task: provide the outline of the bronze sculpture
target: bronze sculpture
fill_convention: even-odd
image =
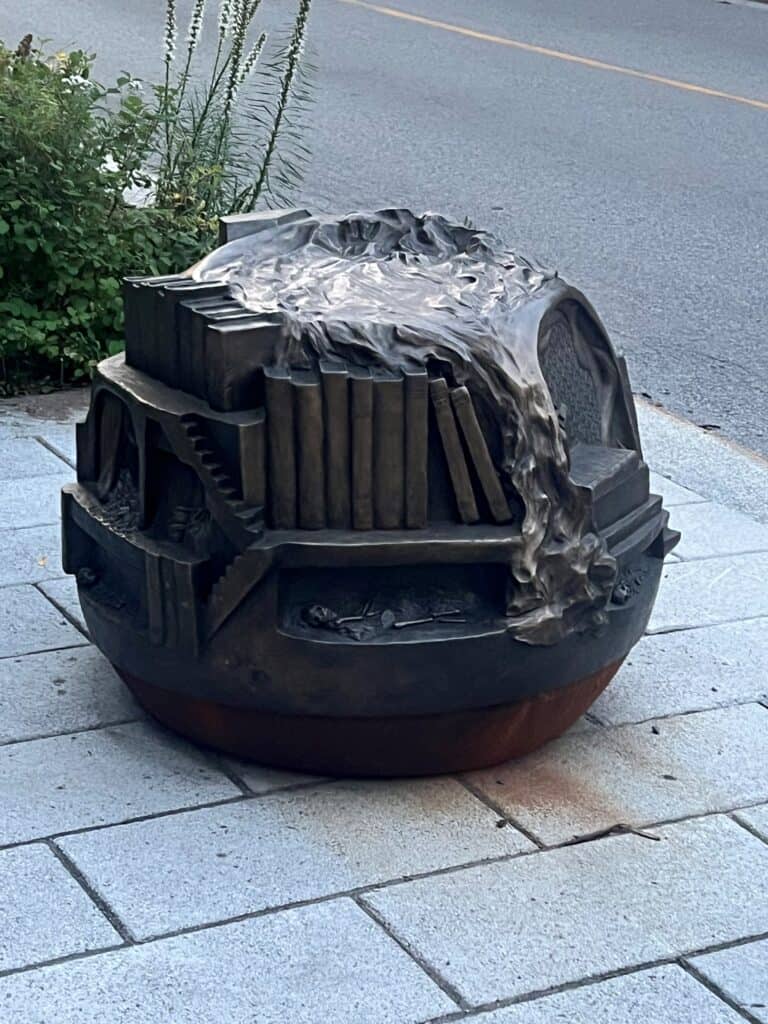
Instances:
[[[223,218],[220,247],[184,274],[125,282],[126,351],[99,364],[87,421],[78,428],[78,483],[63,491],[65,565],[76,577],[90,633],[144,706],[165,723],[202,742],[276,765],[312,771],[380,775],[422,773],[478,767],[529,751],[567,728],[601,692],[646,626],[665,555],[676,542],[658,497],[649,494],[626,369],[585,297],[554,275],[502,248],[492,235],[400,209],[336,218],[291,210]]]

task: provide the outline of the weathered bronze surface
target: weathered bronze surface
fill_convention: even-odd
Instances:
[[[398,210],[330,219],[294,210],[223,219],[221,246],[185,274],[125,282],[126,352],[98,366],[88,420],[78,428],[78,484],[64,490],[64,554],[67,571],[75,573],[89,631],[145,707],[171,727],[222,749],[301,770],[381,775],[456,770],[517,756],[563,731],[593,701],[646,627],[665,554],[676,543],[659,498],[650,494],[625,367],[585,297],[557,277],[504,249],[486,233]]]

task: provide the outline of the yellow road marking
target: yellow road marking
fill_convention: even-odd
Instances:
[[[605,62],[569,53],[467,28],[362,0],[338,0],[340,2],[359,7],[384,15],[479,40],[493,43],[548,57],[565,61],[600,70],[608,71],[642,79],[682,90],[746,105],[768,111],[768,102],[738,95]]]

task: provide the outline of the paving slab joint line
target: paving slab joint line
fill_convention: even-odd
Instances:
[[[653,967],[678,963],[677,957],[667,957],[562,984],[551,988],[475,1006],[468,1009],[430,1019],[422,1024],[438,1024],[458,1020],[472,1019],[478,1014],[573,989],[584,987],[614,978],[639,972]],[[331,902],[338,899],[363,897],[373,891],[410,881],[411,877],[352,890],[241,914],[230,918],[184,928],[136,940],[132,945],[150,945],[180,936],[205,931],[302,907]],[[127,944],[115,945],[79,952],[25,966],[0,970],[0,978],[77,960],[94,958],[104,953],[128,948]],[[696,957],[765,940],[768,936],[765,932],[685,952],[681,956]],[[500,862],[532,855],[538,851],[509,855],[463,865],[459,868],[442,869],[422,875],[413,875],[413,879],[443,874],[486,863]]]
[[[766,615],[755,615],[723,620],[719,620],[694,624],[665,626],[657,628],[647,629],[643,635],[647,637],[649,636],[668,635],[674,633],[683,632],[745,622],[750,622],[766,618]],[[674,563],[681,566],[692,564],[689,562],[682,562]]]
[[[464,1011],[458,1010],[458,1011],[447,1013],[420,1023],[421,1024],[454,1024],[454,1022],[464,1021],[473,1019],[475,1016],[475,1011]]]
[[[326,786],[338,780],[332,777],[327,778],[319,777],[304,780],[262,791],[254,790],[237,771],[235,767],[227,764],[226,759],[228,755],[211,752],[207,755],[209,762],[215,770],[222,774],[237,787],[246,798],[260,798],[278,794],[283,794],[314,787]]]
[[[732,708],[745,707],[752,705],[763,707],[767,707],[766,702],[760,697],[738,699],[725,703],[664,713],[646,718],[628,720],[615,723],[603,722],[599,723],[606,729],[612,730],[630,726],[634,726],[666,721],[670,719],[677,719],[705,713],[721,711]]]
[[[140,945],[203,931],[222,926],[274,915],[289,910],[329,903],[342,899],[350,899],[354,901],[374,891],[391,888],[413,881],[417,881],[454,873],[468,869],[507,862],[518,857],[529,856],[539,850],[499,855],[434,870],[383,881],[378,881],[350,889],[266,907],[215,920],[187,926],[137,939],[135,944]]]
[[[61,966],[73,961],[94,958],[103,954],[123,950],[130,948],[124,943],[117,943],[95,949],[77,952],[21,966],[0,970],[0,979],[19,974],[23,974],[51,967]]]
[[[716,817],[732,817],[735,813],[765,806],[765,798],[761,796],[759,800],[733,808],[723,808],[716,810],[688,814],[677,817],[653,821],[645,821],[621,823],[617,822],[614,827],[625,826],[642,831],[658,829],[667,826]],[[588,842],[609,841],[632,833],[630,832],[613,832],[609,828],[586,834],[582,837],[577,835],[549,846],[542,846],[538,851],[524,851],[513,856],[528,856],[536,852],[545,853]],[[739,820],[738,824],[743,825]]]
[[[679,957],[677,961],[680,967],[696,981],[703,986],[745,1020],[753,1024],[763,1024],[762,1020],[755,1016],[728,995],[716,984],[683,957]]]
[[[34,582],[32,585],[58,612],[64,616],[67,620],[85,639],[90,642],[90,638],[78,622],[75,616],[70,613],[65,606],[57,601],[42,589],[41,583],[47,583],[54,582],[61,579],[66,579],[69,577],[63,576]]]
[[[768,845],[768,838],[757,830],[748,822],[740,817],[738,811],[734,811],[729,816],[735,823],[748,832],[760,841]]]
[[[759,942],[768,937],[768,933],[763,933],[717,944],[673,956],[665,957],[596,974],[550,987],[476,1005],[463,1014],[448,1014],[429,1019],[423,1024],[449,1024],[454,1021],[472,1020],[483,1014],[521,1004],[532,1002],[565,992],[591,987],[616,978],[630,976],[658,967],[670,965],[683,966],[686,958],[698,957],[728,949]],[[750,1016],[745,1017],[753,1024],[763,1024]],[[740,1010],[743,1017],[745,1011]]]
[[[687,556],[680,554],[676,555],[679,561],[678,564],[689,564],[701,562],[718,558],[738,557],[765,554],[768,550],[768,546],[747,550],[740,550],[731,554],[720,552],[715,552],[710,554],[691,556]]]
[[[352,897],[379,888],[386,888],[406,883],[413,880],[440,876],[487,864],[502,863],[537,854],[551,852],[573,844],[575,836],[554,845],[546,845],[531,835],[530,841],[535,844],[533,849],[507,853],[462,863],[357,887],[314,899],[281,905],[258,913],[280,910],[344,896]],[[37,836],[0,845],[1,851],[59,839],[152,820],[175,816],[202,810],[257,800],[286,793],[287,788],[255,794],[251,796],[239,795],[187,806],[59,832],[42,836]],[[751,810],[765,805],[765,797],[758,800],[732,808],[723,808],[711,811],[694,813],[673,818],[637,824],[638,828],[652,829],[685,822],[716,817],[728,817],[739,811]],[[622,837],[617,833],[605,834],[601,832],[589,841],[608,841]],[[297,784],[292,790],[308,788],[318,783]],[[226,920],[227,922],[251,917],[252,913]],[[500,815],[504,820],[513,824],[507,815]],[[198,928],[180,929],[179,934]],[[523,834],[527,836],[524,829],[514,825]]]
[[[688,507],[692,505],[711,503],[715,500],[704,497],[698,498],[677,502],[677,500],[674,505],[668,505],[665,501],[664,506],[668,511],[679,508]],[[678,486],[682,487],[683,485],[668,477],[664,477],[668,482],[677,484]],[[651,486],[650,490],[652,494],[658,493]]]
[[[49,732],[13,739],[0,741],[0,748],[41,740],[66,736],[71,736],[129,724],[145,720],[139,713],[135,716],[101,722],[92,726],[87,726],[75,731],[70,730]]]
[[[47,840],[45,844],[48,848],[85,893],[89,899],[98,909],[108,921],[112,927],[119,935],[125,945],[133,945],[137,942],[130,930],[119,917],[109,904],[91,884],[69,856],[51,840]]]
[[[69,836],[101,831],[106,829],[184,814],[202,810],[262,799],[266,797],[321,785],[327,785],[331,780],[320,782],[314,780],[263,792],[241,792],[233,796],[141,815],[131,816],[118,820],[80,827],[42,836],[1,844],[0,851],[16,848],[42,842],[53,841]],[[72,731],[56,734],[57,737],[66,736],[74,736],[81,732],[95,731],[112,727],[101,725],[92,729]],[[145,721],[140,718],[132,721]],[[19,742],[32,742],[31,739]]]
[[[611,831],[611,826],[593,833],[573,836],[550,845],[546,844],[515,822],[505,813],[500,812],[491,798],[484,800],[487,805],[526,836],[531,842],[536,844],[536,848],[502,856],[493,860],[510,860],[533,855],[539,853],[546,853],[585,843],[609,841],[630,834],[632,829],[643,830],[651,830],[687,822],[717,817],[733,817],[736,813],[765,806],[765,797],[736,808],[723,808],[710,811],[698,812],[660,820],[621,823],[617,822],[614,827],[629,826],[627,831]],[[440,874],[455,870],[460,870],[460,865],[454,868],[440,869]],[[471,783],[465,783],[470,792],[474,792]],[[737,821],[738,825],[743,825],[742,821]]]
[[[40,435],[34,435],[34,439],[58,458],[62,461],[70,468],[76,471],[76,465],[59,449]]]
[[[460,1017],[448,1015],[431,1019],[425,1024],[442,1024],[455,1020],[474,1020],[478,1015],[536,1001],[566,992],[588,988],[616,978],[628,976],[658,967],[678,963],[675,957],[667,957],[614,970],[559,984],[546,989],[534,990],[511,997],[496,1000],[473,1006],[469,1012]]]
[[[213,751],[203,750],[204,757],[211,769],[225,776],[241,793],[245,798],[259,795],[253,791],[225,761],[224,756]]]
[[[235,804],[254,798],[239,794],[231,797],[225,797],[215,800],[171,809],[154,813],[132,816],[113,821],[71,829],[64,830],[60,832],[7,843],[0,845],[0,851],[29,845],[40,842],[55,841],[61,838],[95,832],[124,825],[144,822],[199,810]],[[76,733],[65,733],[60,735],[76,735]]]
[[[36,524],[31,523],[22,525],[0,527],[0,534],[20,533],[29,532],[41,529],[41,526],[48,525],[57,525],[52,523],[46,524]],[[47,577],[46,580],[63,579],[68,575],[62,571],[61,575],[56,577]],[[25,581],[21,581],[11,585],[23,585]],[[34,478],[37,479],[46,479],[44,478]]]
[[[0,656],[0,662],[41,654],[48,654],[70,650],[75,650],[92,645],[84,638],[81,642],[53,648],[43,648],[38,650],[28,651],[22,651],[15,654],[4,655]]]
[[[470,1009],[471,1005],[465,1001],[458,990],[453,986],[434,968],[403,939],[399,937],[395,931],[390,928],[382,916],[366,902],[363,896],[354,897],[355,903],[361,911],[367,915],[387,936],[401,948],[404,952],[461,1010],[466,1011]]]
[[[537,837],[514,819],[495,801],[472,783],[469,779],[462,775],[456,775],[456,780],[473,796],[499,816],[499,819],[505,821],[518,831],[541,851],[546,850],[550,848]]]

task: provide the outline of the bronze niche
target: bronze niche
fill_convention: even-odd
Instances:
[[[97,367],[87,421],[78,427],[78,483],[63,489],[65,569],[75,575],[89,632],[145,708],[163,722],[202,743],[278,766],[320,773],[379,775],[432,773],[485,766],[529,751],[565,730],[602,691],[646,627],[666,554],[676,542],[659,497],[650,494],[626,369],[585,297],[554,274],[507,250],[490,234],[400,209],[333,217],[286,210],[223,219],[219,247],[184,274],[125,281],[126,349]]]

